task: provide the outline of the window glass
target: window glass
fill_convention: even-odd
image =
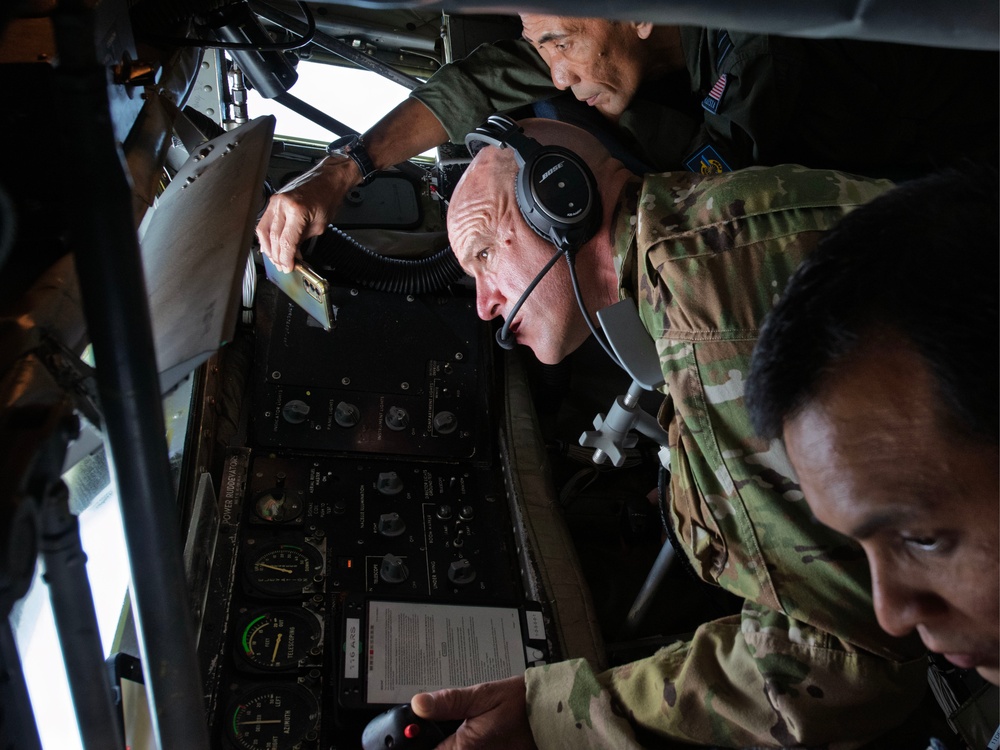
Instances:
[[[313,62],[301,61],[296,68],[298,79],[289,91],[291,95],[333,117],[349,127],[363,133],[409,95],[408,89],[371,71]],[[327,143],[335,139],[336,135],[275,101],[264,98],[251,89],[248,93],[248,106],[250,118],[272,113],[276,118],[276,135]],[[424,153],[432,158],[435,152],[431,150]]]
[[[118,499],[103,446],[68,469],[62,477],[70,492],[70,510],[78,516],[82,546],[87,557],[87,569],[105,658],[114,651],[119,623],[128,592],[129,567]],[[31,589],[12,611],[11,620],[39,734],[44,750],[83,750],[51,607],[49,589],[42,579],[45,564],[39,559]],[[189,417],[192,378],[188,377],[164,399],[169,458],[176,484]]]

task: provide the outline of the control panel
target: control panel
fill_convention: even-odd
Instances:
[[[510,676],[547,659],[541,611],[524,593],[503,472],[493,439],[491,328],[477,319],[469,292],[412,298],[330,283],[334,325],[327,331],[269,283],[260,288],[256,308],[256,348],[246,445],[232,449],[220,487],[222,515],[199,645],[214,744],[225,750],[315,750],[359,746],[363,728],[374,715],[420,691]]]
[[[384,293],[358,287],[331,286],[332,324],[328,332],[270,284],[261,287],[258,309],[257,394],[253,417],[253,437],[258,446],[284,450],[360,452],[491,462],[489,341],[482,336],[485,324],[477,318],[473,298],[466,296],[431,297]]]

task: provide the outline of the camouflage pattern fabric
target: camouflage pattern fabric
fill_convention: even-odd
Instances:
[[[526,676],[532,730],[540,748],[625,747],[630,732],[723,747],[858,747],[903,722],[919,703],[925,689],[923,650],[916,639],[894,639],[880,630],[873,612],[867,563],[858,545],[814,521],[780,441],[764,441],[754,434],[743,400],[743,387],[758,329],[802,258],[841,216],[889,188],[891,183],[788,165],[706,177],[681,172],[651,176],[626,188],[616,220],[616,261],[622,297],[634,296],[644,325],[656,342],[666,383],[660,419],[671,441],[671,516],[682,551],[702,578],[746,599],[741,614],[702,625],[689,641],[673,644],[651,657],[595,675],[584,661],[567,662],[529,670]]]

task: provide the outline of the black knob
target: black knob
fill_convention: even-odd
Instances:
[[[400,583],[405,581],[408,577],[408,570],[401,558],[390,553],[384,556],[380,566],[380,575],[381,579],[389,583]]]
[[[382,514],[379,519],[378,529],[380,534],[387,537],[395,537],[404,533],[406,529],[405,523],[398,513],[392,512],[390,513]]]
[[[465,559],[461,559],[452,562],[449,566],[447,574],[449,580],[456,585],[466,585],[473,582],[476,577],[476,572],[471,563]]]
[[[396,471],[384,472],[379,474],[377,479],[376,486],[378,490],[381,494],[389,496],[397,494],[403,490],[403,483],[397,472]]]

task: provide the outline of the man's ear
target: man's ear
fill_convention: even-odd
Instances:
[[[652,32],[653,26],[653,22],[633,22],[633,25],[639,38],[642,39],[647,39]]]

